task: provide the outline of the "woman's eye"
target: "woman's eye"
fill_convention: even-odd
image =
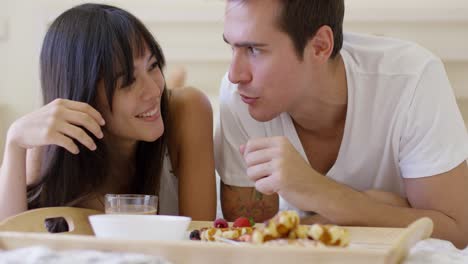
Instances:
[[[159,62],[158,61],[154,61],[156,62],[152,63],[149,69],[150,71],[155,69],[156,68],[160,67],[159,66]]]
[[[128,82],[124,83],[122,83],[121,88],[131,88],[134,83],[135,83],[136,79],[135,77],[131,77],[130,81],[129,79]]]

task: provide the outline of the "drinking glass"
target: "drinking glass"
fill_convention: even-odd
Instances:
[[[138,214],[153,215],[157,214],[158,200],[158,196],[152,195],[123,194],[105,194],[105,214]]]

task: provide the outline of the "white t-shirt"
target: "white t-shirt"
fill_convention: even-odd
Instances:
[[[326,176],[360,191],[371,189],[376,189],[396,193],[406,197],[402,178],[414,178],[430,176],[446,172],[468,159],[468,134],[449,82],[442,62],[428,51],[413,43],[393,39],[354,34],[345,34],[343,47],[341,53],[345,64],[348,88],[348,100],[346,121],[343,138],[336,162],[328,172]],[[239,146],[252,138],[278,136],[286,136],[304,159],[307,158],[289,114],[284,113],[270,121],[262,123],[254,120],[249,114],[247,105],[242,102],[237,91],[237,85],[231,84],[226,75],[221,85],[220,100],[220,117],[215,138],[216,169],[223,182],[228,185],[246,187],[255,185],[246,177],[246,166],[239,152]],[[280,210],[295,209],[280,199]]]

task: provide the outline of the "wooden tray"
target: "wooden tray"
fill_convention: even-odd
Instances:
[[[312,263],[384,263],[388,264],[399,263],[404,259],[413,245],[420,240],[428,238],[432,232],[433,224],[429,218],[422,218],[406,228],[382,228],[360,227],[348,227],[351,234],[351,245],[347,248],[303,248],[288,246],[257,246],[248,244],[240,246],[219,243],[195,241],[166,242],[158,241],[135,241],[102,239],[84,235],[74,235],[15,232],[0,232],[0,249],[9,250],[37,245],[46,246],[56,250],[89,249],[107,251],[134,252],[160,256],[174,263],[201,263],[205,264],[218,263],[248,263],[253,262],[257,264]],[[203,227],[210,226],[212,222],[192,222],[190,229],[196,229]]]

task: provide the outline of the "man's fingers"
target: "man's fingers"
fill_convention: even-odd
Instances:
[[[270,195],[278,192],[278,191],[274,183],[274,181],[273,177],[265,177],[255,182],[255,188],[260,192],[267,195]]]
[[[248,141],[245,145],[243,153],[244,156],[252,152],[267,148],[274,146],[274,138],[255,138],[257,139],[252,139]]]
[[[251,152],[245,155],[244,156],[244,157],[247,167],[253,166],[271,161],[275,156],[274,157],[275,151],[276,150],[272,148],[268,148],[266,149],[262,149],[257,151]]]
[[[258,138],[249,140],[245,146],[245,149],[243,154],[244,156],[251,152],[257,151],[262,149],[278,147],[284,146],[284,145],[289,143],[289,140],[285,137],[266,137],[262,138]]]
[[[243,157],[244,156],[245,150],[245,145],[241,145],[239,148],[240,153]]]
[[[247,175],[251,181],[256,181],[272,174],[270,163],[269,162],[267,163],[263,163],[253,166],[248,167],[247,170]]]

